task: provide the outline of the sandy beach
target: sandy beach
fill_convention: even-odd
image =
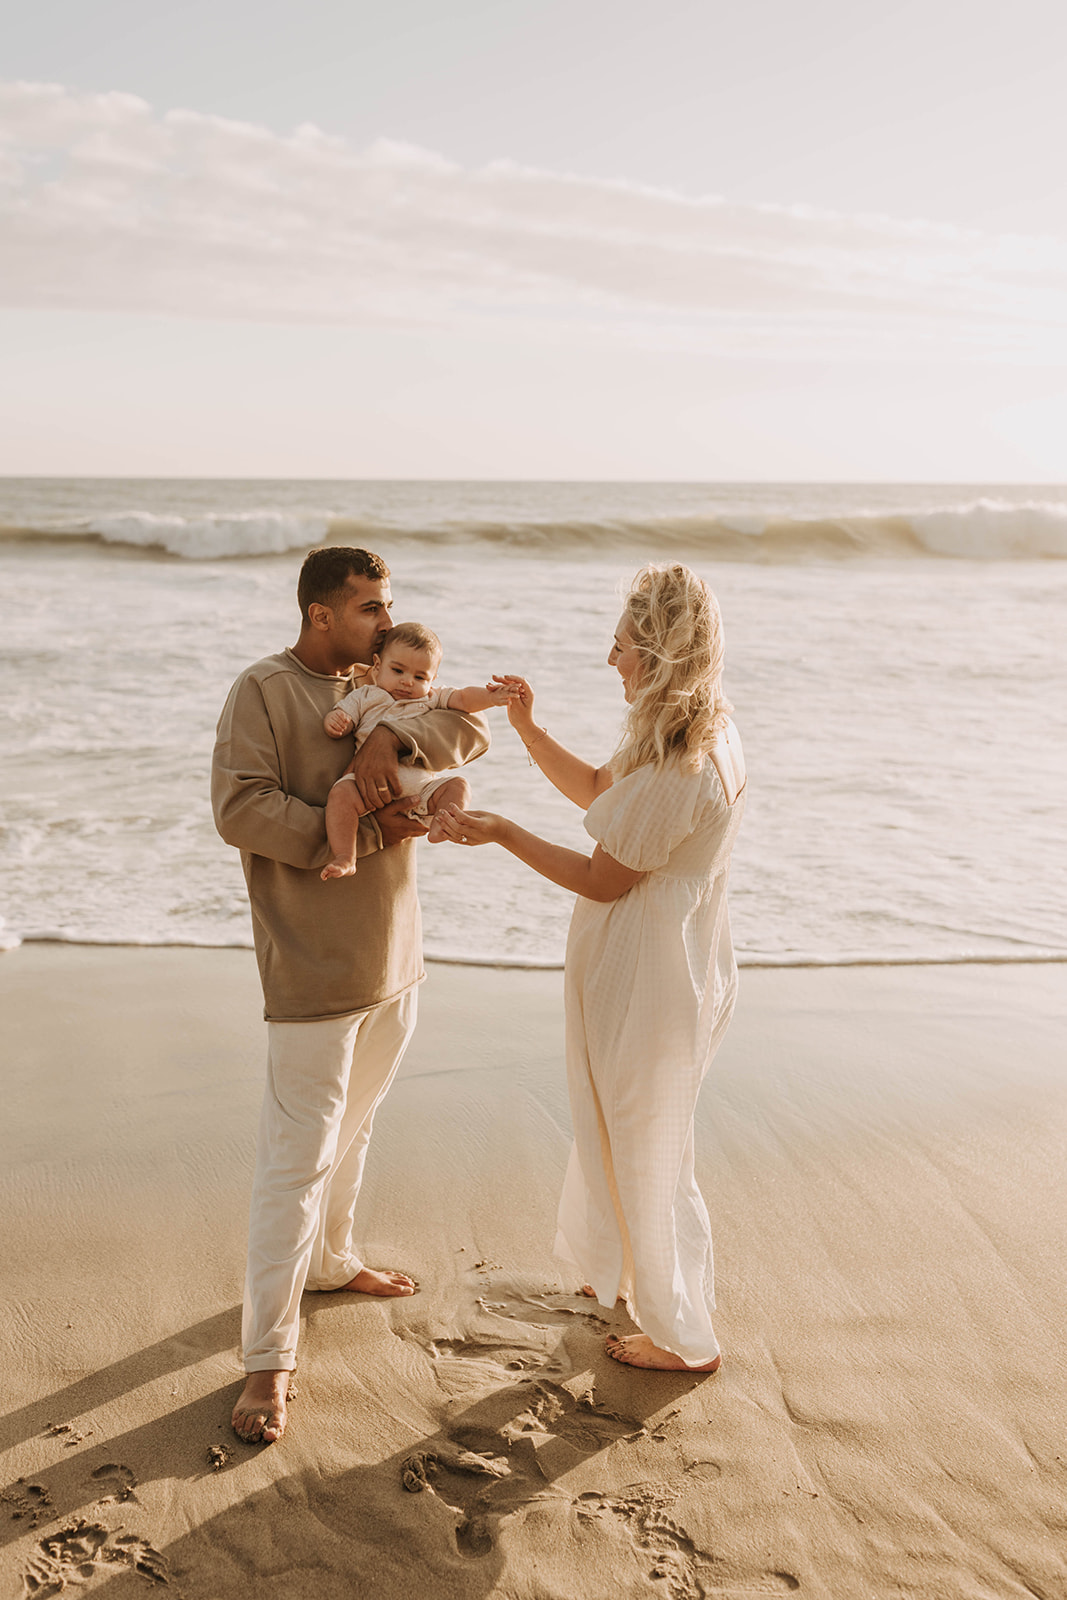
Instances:
[[[3,1184],[5,1226],[2,1503],[3,1595],[171,1593],[186,1600],[375,1596],[404,1600],[586,1600],[799,1594],[845,1600],[1067,1596],[1067,1386],[1061,1332],[1067,1300],[1067,1083],[1062,1072],[1067,970],[1061,965],[746,971],[734,1025],[706,1083],[699,1111],[698,1170],[715,1228],[724,1370],[710,1380],[629,1371],[604,1357],[603,1332],[628,1320],[581,1301],[550,1256],[554,1211],[568,1144],[559,973],[433,966],[423,988],[421,1029],[377,1124],[362,1205],[367,1260],[414,1273],[422,1290],[407,1302],[308,1294],[289,1430],[276,1447],[244,1446],[231,1435],[248,1188],[264,1046],[255,962],[249,951],[31,946],[0,958],[0,1014],[6,1063]]]

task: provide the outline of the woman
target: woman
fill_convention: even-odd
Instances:
[[[512,701],[508,714],[538,766],[563,794],[586,810],[585,827],[597,844],[592,857],[549,843],[492,813],[446,812],[448,837],[471,846],[496,841],[543,876],[577,893],[566,953],[567,1065],[575,1139],[560,1204],[556,1253],[583,1271],[586,1292],[611,1307],[621,1295],[641,1334],[608,1338],[608,1354],[631,1366],[712,1373],[721,1360],[711,1320],[714,1304],[712,1250],[708,1214],[694,1176],[693,1120],[699,1086],[731,1016],[738,981],[725,901],[729,856],[743,811],[744,755],[722,691],[723,635],[717,602],[703,581],[682,565],[643,568],[628,595],[608,661],[620,672],[629,708],[622,741],[609,766],[595,768],[561,746],[533,720],[533,692],[521,678],[522,699]]]

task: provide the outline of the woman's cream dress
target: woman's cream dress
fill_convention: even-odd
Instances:
[[[731,725],[699,773],[671,763],[659,771],[647,766],[615,781],[587,810],[585,828],[613,859],[647,876],[611,904],[578,898],[572,918],[566,956],[567,1067],[575,1138],[560,1203],[556,1255],[575,1264],[604,1307],[623,1294],[633,1320],[654,1342],[696,1366],[719,1353],[710,1315],[715,1305],[709,1216],[695,1180],[693,1122],[699,1086],[729,1021],[736,996],[737,973],[728,920],[726,890],[730,853],[744,807],[744,771],[738,736]]]

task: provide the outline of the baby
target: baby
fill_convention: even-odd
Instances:
[[[385,636],[366,683],[348,692],[323,719],[323,730],[333,739],[353,732],[358,750],[374,727],[387,716],[391,721],[416,717],[436,708],[476,713],[506,703],[518,693],[514,685],[472,686],[460,689],[433,687],[442,654],[441,642],[431,630],[416,622],[396,625]],[[323,881],[356,873],[356,842],[359,818],[365,811],[351,774],[346,774],[331,787],[325,811],[327,833],[333,857],[320,873]],[[464,778],[430,773],[402,762],[400,771],[403,793],[412,799],[411,814],[430,822],[429,839],[436,843],[445,837],[434,817],[438,809],[452,803],[468,808],[471,789]]]

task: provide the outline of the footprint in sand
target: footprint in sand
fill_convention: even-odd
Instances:
[[[170,1575],[164,1557],[139,1536],[109,1530],[102,1522],[91,1523],[80,1519],[40,1541],[23,1574],[27,1600],[41,1600],[60,1594],[70,1587],[83,1584],[97,1575],[106,1575],[108,1569],[126,1568],[156,1583],[168,1584]]]
[[[455,1445],[446,1443],[424,1452],[415,1452],[404,1460],[402,1478],[404,1488],[413,1493],[431,1488],[441,1471],[467,1474],[496,1479],[510,1476],[510,1467],[503,1457],[493,1457]]]
[[[492,1301],[479,1297],[477,1303],[481,1310],[492,1314],[497,1321],[506,1317],[516,1323],[515,1336],[479,1337],[413,1335],[434,1360],[444,1359],[495,1364],[510,1372],[526,1372],[541,1369],[558,1370],[557,1353],[547,1348],[546,1331],[554,1327],[565,1327],[577,1321],[599,1331],[610,1326],[604,1317],[585,1305],[575,1306],[558,1296],[558,1304],[545,1297],[521,1295]],[[530,1322],[523,1308],[533,1308],[540,1314]]]
[[[455,1515],[455,1546],[460,1554],[472,1559],[487,1556],[494,1547],[497,1528],[502,1518],[541,1498],[546,1480],[554,1478],[560,1469],[557,1460],[547,1473],[539,1459],[539,1452],[564,1450],[566,1461],[579,1461],[621,1438],[635,1438],[633,1419],[623,1418],[597,1405],[592,1385],[575,1394],[563,1386],[538,1379],[524,1409],[512,1415],[499,1428],[460,1428],[428,1449],[411,1453],[401,1465],[401,1484],[410,1493],[429,1492]]]
[[[0,1500],[13,1507],[11,1514],[12,1520],[28,1519],[30,1528],[37,1528],[45,1513],[53,1508],[53,1501],[47,1488],[42,1484],[27,1482],[23,1477],[10,1487],[0,1491]]]
[[[589,1309],[598,1303],[583,1296],[583,1303],[577,1306],[570,1304],[562,1297],[557,1297],[558,1303],[554,1303],[545,1297],[522,1296],[521,1304],[534,1307],[541,1311],[550,1313],[553,1318],[562,1322],[569,1318],[576,1319],[598,1329],[608,1328],[610,1324],[608,1319],[601,1315],[599,1310]]]
[[[85,1433],[76,1429],[73,1423],[66,1422],[62,1423],[49,1423],[45,1430],[46,1435],[53,1438],[63,1438],[64,1445],[68,1448],[72,1448],[83,1442],[85,1438],[91,1436],[92,1430]]]
[[[542,1380],[535,1383],[531,1404],[501,1428],[500,1436],[512,1443],[523,1437],[541,1436],[546,1440],[561,1440],[580,1455],[590,1455],[623,1438],[632,1439],[643,1433],[634,1420],[609,1411],[597,1402],[594,1387],[589,1385],[576,1394],[563,1385]]]
[[[92,1479],[106,1491],[97,1502],[101,1505],[138,1499],[133,1492],[137,1486],[137,1481],[131,1469],[120,1463],[105,1463],[91,1473]]]
[[[455,1527],[456,1548],[460,1554],[469,1558],[478,1558],[490,1554],[494,1544],[494,1525],[499,1516],[493,1518],[485,1504],[483,1484],[486,1479],[494,1482],[511,1477],[511,1468],[505,1458],[446,1442],[427,1451],[414,1453],[405,1459],[402,1469],[402,1486],[410,1493],[431,1492],[458,1518]]]
[[[459,1338],[437,1338],[430,1341],[426,1348],[434,1359],[449,1359],[484,1362],[491,1362],[511,1372],[519,1372],[540,1367],[548,1360],[547,1356],[516,1343],[504,1341],[482,1341]]]
[[[711,1600],[718,1594],[733,1600],[757,1600],[799,1590],[800,1582],[793,1574],[782,1571],[727,1575],[713,1555],[699,1548],[683,1526],[667,1515],[667,1509],[677,1497],[678,1491],[659,1484],[635,1484],[619,1497],[593,1492],[580,1495],[573,1503],[578,1519],[587,1523],[606,1519],[621,1522],[638,1558],[645,1562],[650,1579],[664,1581],[670,1600]]]
[[[579,1521],[592,1522],[609,1519],[621,1521],[650,1578],[664,1581],[670,1600],[704,1600],[707,1592],[698,1575],[698,1568],[712,1558],[699,1550],[685,1529],[667,1515],[666,1510],[678,1493],[657,1485],[632,1485],[629,1492],[621,1497],[592,1492],[580,1495],[573,1503]]]
[[[592,1491],[572,1498],[551,1487],[569,1467],[618,1443],[632,1443],[646,1436],[659,1441],[675,1412],[660,1417],[650,1429],[599,1404],[594,1385],[550,1383],[542,1374],[525,1394],[525,1406],[497,1427],[457,1428],[425,1450],[414,1452],[402,1462],[401,1481],[408,1493],[427,1493],[452,1513],[455,1550],[467,1559],[483,1559],[494,1550],[501,1521],[535,1503],[554,1504],[586,1526],[600,1522],[625,1539],[650,1580],[663,1585],[665,1600],[710,1600],[718,1594],[730,1600],[756,1600],[798,1590],[801,1584],[791,1573],[779,1571],[746,1574],[727,1572],[713,1554],[699,1548],[685,1527],[668,1514],[685,1484],[637,1483],[616,1495]],[[691,1463],[685,1474],[692,1481],[713,1481],[722,1474],[719,1462],[704,1460]]]

